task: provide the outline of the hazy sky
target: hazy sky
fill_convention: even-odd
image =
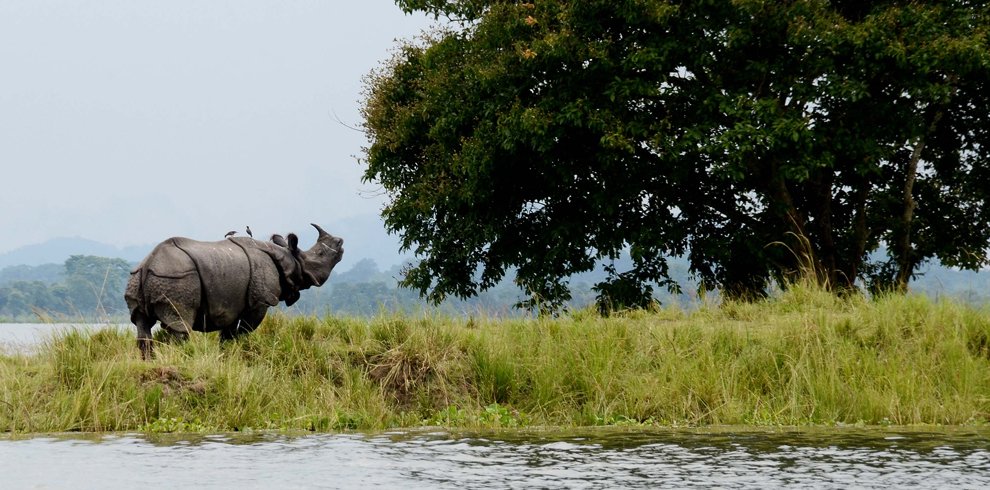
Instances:
[[[258,234],[303,230],[311,221],[330,227],[339,222],[374,219],[384,202],[374,187],[360,182],[362,168],[357,159],[366,143],[364,135],[342,125],[359,126],[362,78],[390,55],[398,39],[411,39],[430,24],[429,19],[404,15],[390,0],[267,0],[0,0],[0,253],[55,237],[78,236],[121,246],[152,243],[177,235],[219,240],[225,231],[250,225]]]

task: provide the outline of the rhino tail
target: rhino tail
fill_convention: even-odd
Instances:
[[[125,292],[125,302],[129,305],[131,322],[136,324],[142,317],[146,318],[150,316],[148,309],[148,302],[145,293],[145,282],[147,269],[142,262],[135,270],[131,271],[129,280]]]

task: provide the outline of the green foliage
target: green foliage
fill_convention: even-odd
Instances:
[[[81,255],[73,255],[61,267],[49,265],[30,268],[19,266],[5,268],[2,272],[5,277],[16,278],[0,287],[0,315],[14,318],[59,317],[98,319],[102,320],[126,316],[127,310],[123,297],[123,292],[129,277],[130,266],[124,259]],[[54,267],[60,269],[56,274]]]
[[[480,418],[481,423],[487,425],[492,425],[498,427],[518,427],[520,424],[520,418],[517,411],[511,411],[506,407],[493,403],[483,408]]]
[[[76,310],[88,312],[92,311],[105,317],[111,314],[118,314],[127,310],[122,300],[126,283],[129,277],[130,266],[124,259],[81,255],[74,255],[65,261],[65,285],[68,291],[68,301]]]
[[[63,279],[65,270],[64,265],[60,264],[45,264],[37,266],[21,265],[16,265],[5,267],[0,270],[0,286],[19,281],[39,281],[49,284],[56,283]]]
[[[401,8],[459,20],[415,45],[404,46],[394,59],[368,78],[364,115],[367,135],[365,180],[381,184],[391,200],[382,213],[387,225],[423,260],[407,271],[402,282],[437,302],[449,296],[465,297],[495,286],[507,273],[540,306],[554,310],[569,299],[565,279],[629,250],[633,265],[595,287],[603,304],[642,305],[648,285],[671,286],[666,257],[686,255],[702,283],[736,297],[761,297],[769,281],[807,272],[830,288],[844,289],[865,278],[876,290],[904,287],[919,265],[930,259],[973,270],[988,263],[990,142],[990,6],[980,2],[736,2],[674,2],[658,0],[504,2],[461,0],[397,2]],[[870,255],[885,244],[886,258]]]
[[[467,419],[466,411],[455,406],[447,406],[449,407],[436,412],[431,418],[424,420],[424,424],[429,425],[456,426],[463,425]]]
[[[197,421],[188,422],[180,418],[173,418],[160,418],[141,426],[136,430],[149,433],[181,433],[204,432],[208,432],[207,428]]]

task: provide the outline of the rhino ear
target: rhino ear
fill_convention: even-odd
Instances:
[[[280,246],[267,245],[261,249],[267,253],[276,265],[281,276],[280,279],[283,290],[283,295],[288,295],[295,294],[295,298],[293,302],[298,299],[298,291],[300,288],[299,280],[300,270],[295,255]]]
[[[293,232],[288,235],[288,247],[294,255],[299,252],[298,245],[298,238]]]
[[[271,241],[277,245],[282,246],[280,247],[288,248],[288,244],[285,239],[285,238],[280,235],[274,233],[271,237]]]

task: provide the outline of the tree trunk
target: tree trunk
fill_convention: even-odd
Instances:
[[[818,259],[821,269],[818,273],[818,278],[828,290],[839,288],[840,274],[838,270],[837,249],[835,242],[832,215],[832,190],[835,172],[830,169],[826,171],[819,171],[817,177],[810,183],[813,187],[812,193],[815,197],[815,202],[811,204],[819,239]]]
[[[846,272],[850,284],[854,283],[859,276],[863,263],[867,245],[869,238],[869,232],[867,225],[866,206],[869,198],[870,184],[867,179],[861,178],[856,192],[855,203],[855,216],[853,220],[853,249],[849,258],[849,266]]]
[[[917,204],[913,195],[913,189],[916,181],[918,165],[925,147],[927,135],[933,133],[942,115],[942,111],[937,111],[934,115],[926,133],[919,136],[905,169],[905,181],[903,191],[903,210],[900,218],[898,240],[895,246],[898,268],[895,283],[896,290],[900,292],[906,292],[910,278],[916,265],[916,261],[913,256],[913,250],[911,236],[911,231],[914,213]]]
[[[795,255],[796,263],[800,273],[805,274],[813,274],[817,281],[821,279],[819,272],[820,266],[809,236],[806,230],[806,222],[794,203],[786,182],[779,174],[774,164],[769,184],[769,190],[775,204],[782,209],[786,227],[790,230],[794,238],[791,252]]]

